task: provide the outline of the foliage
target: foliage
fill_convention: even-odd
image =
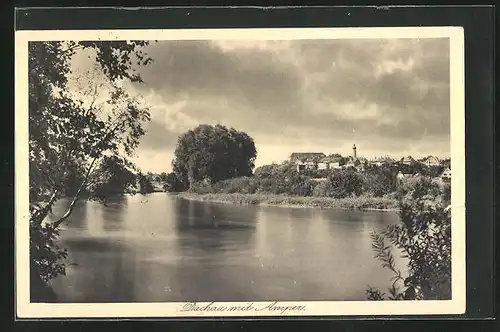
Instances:
[[[128,165],[131,169],[133,165],[128,164],[127,161],[115,156],[104,156],[91,181],[87,185],[88,198],[96,200],[104,203],[108,197],[112,196],[121,195],[125,193],[133,193],[131,187],[135,187],[136,175],[127,167]]]
[[[61,274],[65,275],[65,267],[61,259],[67,258],[67,250],[60,248],[57,242],[58,235],[59,235],[57,230],[53,230],[49,227],[43,227],[42,225],[31,223],[30,226],[30,250],[32,254],[31,267],[34,271],[38,271],[39,275],[43,282],[48,283],[49,280]]]
[[[426,168],[423,164],[415,161],[414,161],[409,164],[410,165],[399,162],[396,163],[396,165],[398,170],[405,174],[413,174],[411,175],[421,174],[425,172]]]
[[[376,257],[382,261],[382,266],[391,270],[394,275],[390,289],[389,299],[449,299],[451,295],[451,224],[450,191],[447,185],[442,186],[426,178],[420,178],[410,181],[400,189],[399,200],[401,223],[389,226],[380,234],[372,233],[372,246],[376,253]],[[408,276],[403,278],[400,271],[395,268],[392,253],[393,246],[402,252],[402,256],[408,260]],[[373,288],[367,290],[368,297],[374,297]]]
[[[421,172],[422,175],[428,176],[432,178],[439,177],[444,171],[446,169],[442,166],[431,166],[423,169]]]
[[[186,190],[183,183],[174,172],[167,173],[169,174],[163,173],[161,174],[161,178],[163,181],[163,189],[168,192],[178,192]]]
[[[83,197],[100,197],[105,190],[99,184],[104,179],[102,169],[107,157],[114,156],[116,162],[125,161],[119,155],[131,156],[144,132],[142,124],[149,119],[149,110],[138,97],[129,95],[121,84],[126,80],[140,83],[140,79],[131,64],[146,65],[152,61],[141,49],[148,42],[138,41],[116,41],[112,42],[88,41],[70,42],[29,42],[29,154],[31,251],[33,276],[45,282],[64,272],[63,256],[57,245],[57,229],[71,214],[77,201]],[[89,90],[76,91],[70,87],[71,63],[75,53],[84,51],[94,57],[96,68],[103,78],[101,84],[90,78],[86,79],[92,84]],[[53,206],[61,197],[69,197],[72,203],[62,217],[50,224],[43,222]]]
[[[262,178],[260,179],[268,178],[272,178],[277,175],[280,171],[280,165],[276,164],[268,164],[270,165],[265,165],[257,167],[254,172],[255,177]]]
[[[230,178],[252,175],[256,153],[256,149],[253,139],[243,132],[220,125],[213,126],[207,125],[200,125],[179,137],[175,153],[175,159],[173,163],[173,167],[174,171],[184,184],[188,188],[195,183],[207,179],[212,182],[216,182]]]
[[[368,167],[363,174],[363,192],[369,192],[377,197],[381,197],[395,191],[397,186],[397,180],[396,175],[397,171],[392,167],[384,165],[379,167],[377,166]]]
[[[169,174],[165,173],[167,172],[164,172],[160,173],[158,177],[158,181],[163,182],[165,183],[168,179]]]
[[[241,178],[228,179],[217,183],[213,185],[215,192],[230,193],[234,193],[251,194],[255,193],[258,189],[258,184],[259,186],[258,180],[252,177],[239,177]]]
[[[314,196],[321,196],[337,198],[342,198],[353,195],[357,196],[361,195],[362,191],[362,179],[359,173],[354,170],[338,170],[330,174],[326,181],[321,182],[315,187],[314,192]]]
[[[215,192],[212,187],[204,185],[200,190],[195,193],[191,192],[184,192],[179,194],[180,197],[188,199],[250,205],[256,205],[261,204],[319,208],[326,209],[338,209],[361,210],[373,208],[374,209],[397,209],[397,201],[388,198],[360,196],[356,197],[348,197],[339,199],[328,197],[310,197],[281,195],[260,193],[248,194]]]
[[[139,186],[139,190],[141,194],[148,194],[154,192],[154,188],[149,178],[143,174],[141,173],[139,173],[137,177],[138,184]]]

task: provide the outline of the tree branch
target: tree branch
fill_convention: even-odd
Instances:
[[[96,102],[98,94],[98,85],[96,82],[93,94],[93,98],[89,107],[85,113],[85,117],[93,110],[95,102]]]
[[[58,220],[52,224],[52,229],[55,229],[70,216],[81,194],[81,192],[85,186],[87,182],[91,172],[95,164],[95,163],[98,159],[99,158],[95,157],[90,165],[80,186],[65,214]]]
[[[49,201],[46,206],[36,211],[32,217],[30,219],[37,224],[40,225],[43,221],[54,204],[58,197],[58,190],[56,189],[49,200]]]
[[[68,49],[63,50],[63,52],[70,52],[74,51],[78,49],[83,49],[83,46],[77,43],[78,44],[76,44],[72,46],[67,48]]]

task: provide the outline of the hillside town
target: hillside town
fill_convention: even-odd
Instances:
[[[439,159],[438,157],[430,155],[420,159],[415,159],[411,156],[404,157],[398,160],[387,156],[383,156],[373,159],[369,159],[358,156],[357,146],[354,144],[350,155],[345,157],[339,154],[335,154],[327,155],[321,152],[295,152],[290,155],[289,162],[296,165],[297,172],[312,171],[318,171],[336,169],[354,169],[360,172],[364,172],[368,167],[381,167],[383,166],[394,167],[398,169],[397,177],[400,179],[417,176],[421,175],[419,171],[427,169],[440,169],[439,173],[432,177],[438,177],[447,182],[451,181],[451,163],[450,159]]]

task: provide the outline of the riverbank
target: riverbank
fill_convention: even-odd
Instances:
[[[213,202],[246,205],[279,206],[285,207],[308,208],[335,209],[362,210],[398,211],[398,203],[395,199],[384,197],[377,197],[361,196],[338,199],[327,197],[308,197],[262,194],[245,194],[235,193],[231,194],[219,193],[197,194],[195,193],[181,192],[178,197],[190,200],[203,201],[209,201]]]

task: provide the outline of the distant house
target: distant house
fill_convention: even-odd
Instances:
[[[398,181],[403,181],[401,180],[407,179],[412,177],[412,174],[402,173],[400,170],[397,175],[396,176],[396,177]]]
[[[358,164],[356,167],[355,165],[356,170],[360,172],[364,172],[365,171],[365,167],[364,163],[362,163]]]
[[[423,164],[428,167],[440,166],[441,164],[441,163],[440,159],[434,156],[430,156],[423,158],[420,162]]]
[[[300,162],[313,161],[318,161],[321,159],[326,157],[327,156],[323,153],[310,153],[307,152],[303,153],[292,153],[290,157],[290,161],[294,163]]]
[[[354,160],[349,160],[344,166],[343,164],[343,168],[355,168],[356,166],[356,162],[355,164]]]
[[[386,165],[390,165],[394,163],[394,160],[391,158],[387,156],[383,157],[377,158],[374,160],[373,160],[372,164],[381,167],[379,166]]]
[[[317,165],[318,165],[318,169],[325,169],[340,168],[342,163],[342,158],[340,157],[325,157],[321,159],[320,159]]]
[[[396,176],[399,181],[403,180],[405,177],[404,175],[400,170],[397,175],[398,176]]]
[[[291,162],[297,165],[297,170],[299,171],[307,169],[314,169],[317,167],[318,163],[321,159],[326,157],[327,156],[323,153],[292,153],[290,157],[290,162]]]
[[[401,159],[401,163],[405,165],[410,165],[414,163],[416,161],[410,156],[406,156],[408,157],[405,157]]]
[[[318,161],[317,168],[319,170],[325,170],[329,168],[329,164],[325,162],[321,161],[319,163]]]
[[[444,181],[451,181],[451,170],[452,169],[449,168],[445,169],[441,175],[441,179]]]

